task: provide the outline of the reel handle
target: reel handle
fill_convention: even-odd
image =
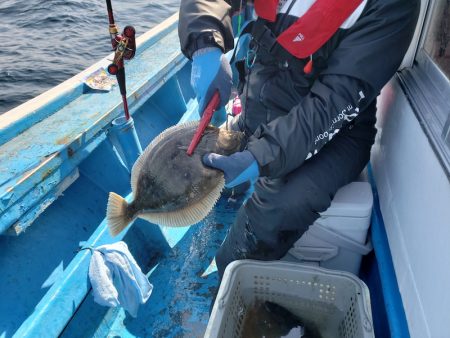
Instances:
[[[115,52],[114,59],[112,63],[107,68],[108,72],[112,75],[117,75],[123,66],[123,60],[128,60],[132,59],[135,55],[136,51],[136,41],[135,37],[136,33],[134,27],[129,25],[125,27],[121,35],[118,33],[117,28],[115,24],[110,25],[110,30],[111,40],[112,46]]]

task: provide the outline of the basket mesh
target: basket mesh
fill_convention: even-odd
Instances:
[[[345,338],[359,337],[361,334],[361,327],[357,324],[360,320],[359,314],[357,310],[357,303],[358,299],[355,297],[351,297],[351,302],[350,307],[347,311],[344,319],[341,323],[339,327],[339,336]]]

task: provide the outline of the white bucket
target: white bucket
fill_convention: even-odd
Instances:
[[[370,184],[366,182],[353,182],[339,189],[330,206],[316,221],[294,245],[284,260],[294,260],[302,262],[316,264],[331,269],[347,271],[358,274],[362,257],[372,250],[371,242],[367,242],[367,233],[369,229],[373,200]]]

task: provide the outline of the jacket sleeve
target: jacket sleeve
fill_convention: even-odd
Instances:
[[[190,59],[195,49],[194,41],[203,33],[212,32],[216,44],[225,52],[233,49],[234,43],[231,20],[231,15],[239,9],[240,0],[181,0],[179,18],[178,30],[182,52]]]
[[[373,1],[371,6],[347,33],[328,60],[328,66],[314,83],[309,94],[286,115],[275,119],[267,124],[261,125],[250,138],[247,147],[257,159],[262,176],[281,177],[302,165],[305,160],[318,152],[343,127],[367,108],[376,98],[382,88],[396,72],[407,50],[413,35],[421,3],[417,0],[390,0],[388,1]]]

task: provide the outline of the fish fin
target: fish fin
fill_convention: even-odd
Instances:
[[[198,125],[199,121],[190,121],[185,123],[179,124],[166,129],[153,139],[152,141],[138,158],[132,168],[131,175],[131,187],[134,196],[137,190],[137,185],[139,174],[145,163],[149,154],[153,149],[155,145],[163,139],[168,137],[173,134],[174,134],[178,131],[187,127],[194,126]]]
[[[107,207],[107,220],[109,231],[112,236],[116,236],[118,234],[130,223],[132,219],[127,216],[127,210],[128,204],[124,198],[114,192],[110,192]]]
[[[136,161],[132,168],[131,177],[131,187],[133,195],[134,196],[136,195],[137,189],[137,185],[139,174],[145,162],[144,159],[143,154],[141,154]]]
[[[138,217],[146,220],[152,223],[170,227],[178,227],[189,226],[199,222],[205,218],[214,206],[219,198],[222,190],[223,190],[225,182],[223,175],[220,176],[217,186],[210,193],[201,200],[194,204],[188,207],[175,211],[168,212],[146,213],[139,214]]]

